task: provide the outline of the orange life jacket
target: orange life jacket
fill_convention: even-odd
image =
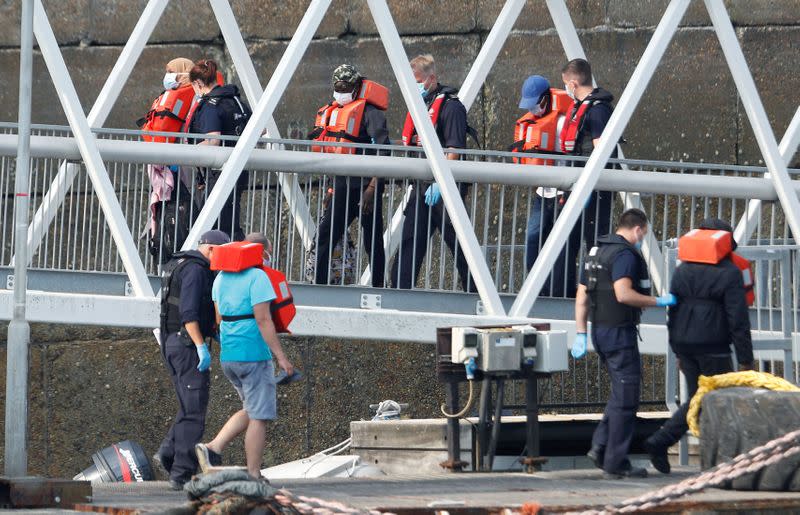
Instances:
[[[735,264],[742,274],[745,291],[745,297],[748,306],[752,306],[755,302],[754,285],[754,276],[751,262],[745,258],[731,251],[730,257],[731,261]]]
[[[402,143],[406,146],[420,146],[413,120],[409,112],[407,113],[402,133]],[[447,93],[440,93],[435,98],[428,110],[434,128],[437,127],[438,120],[442,107],[447,99],[448,95]]]
[[[143,119],[139,120],[139,125],[143,131],[164,132],[180,132],[194,103],[194,91],[191,85],[186,84],[171,90],[166,90],[154,100],[150,109]],[[174,142],[176,138],[143,134],[142,139],[148,142]]]
[[[754,293],[754,276],[750,261],[733,252],[733,240],[731,232],[719,230],[694,229],[680,238],[678,244],[678,257],[681,261],[710,264],[716,264],[726,257],[730,257],[731,260],[737,267],[741,271],[745,290],[745,295],[748,306],[752,306],[755,300]]]
[[[231,272],[240,272],[249,268],[257,267],[264,271],[270,281],[276,297],[270,304],[270,312],[277,333],[289,333],[288,327],[296,314],[296,309],[286,277],[283,273],[275,269],[263,266],[263,245],[259,243],[245,242],[233,242],[215,247],[211,257],[211,270]],[[222,315],[222,321],[233,321],[254,318],[253,313]]]
[[[285,275],[281,271],[261,265],[260,267],[267,275],[272,285],[276,298],[271,302],[270,307],[271,316],[277,333],[291,333],[288,328],[290,324],[296,315],[296,309],[291,291]]]
[[[335,101],[318,109],[313,134],[313,140],[323,142],[340,142],[344,140],[352,142],[359,142],[362,118],[366,105],[370,104],[381,110],[387,110],[389,102],[389,90],[375,81],[363,80],[360,92],[355,100],[344,106],[340,105]],[[318,152],[345,154],[354,154],[356,149],[352,147],[345,147],[333,145],[313,145],[311,151]]]
[[[564,90],[551,88],[551,110],[543,116],[539,117],[534,116],[529,112],[517,120],[514,137],[515,141],[510,147],[512,152],[525,151],[532,151],[561,152],[562,148],[556,148],[556,140],[559,135],[565,120],[565,116],[569,111],[572,105],[572,100]],[[534,158],[519,158],[514,161],[523,164],[548,165],[554,164],[553,160]]]

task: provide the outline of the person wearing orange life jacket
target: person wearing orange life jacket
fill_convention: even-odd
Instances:
[[[709,218],[700,223],[699,228],[717,231],[730,238],[727,249],[719,252],[722,256],[717,263],[695,262],[689,244],[702,245],[718,239],[716,234],[712,239],[700,240],[691,232],[679,240],[679,256],[681,262],[672,277],[670,291],[679,298],[678,304],[669,308],[668,329],[670,347],[676,354],[679,367],[686,379],[689,400],[698,389],[698,377],[732,372],[731,343],[735,349],[740,371],[753,368],[753,354],[745,279],[749,278],[732,259],[736,244],[732,237],[733,229],[728,223],[716,218]],[[671,472],[667,455],[668,448],[682,438],[688,429],[686,418],[688,407],[688,402],[682,404],[667,422],[644,442],[654,468],[663,473]]]
[[[148,249],[152,256],[162,264],[168,263],[174,253],[183,245],[189,225],[187,206],[191,197],[188,187],[191,182],[178,180],[181,174],[179,165],[159,164],[147,165],[147,172],[151,185],[149,204],[149,225],[142,237],[149,232]],[[194,63],[188,58],[175,58],[167,63],[162,83],[164,90],[152,103],[148,113],[136,122],[143,131],[160,132],[180,132],[194,103],[195,94],[189,80],[189,72]],[[177,138],[147,134],[143,134],[142,139],[148,142],[173,143]]]
[[[405,219],[402,230],[402,239],[391,273],[392,286],[409,290],[415,285],[425,256],[432,231],[441,230],[444,241],[454,255],[461,285],[464,291],[477,291],[463,253],[459,250],[455,232],[443,205],[438,183],[427,181],[412,184],[409,201],[404,210]],[[440,143],[445,150],[466,148],[466,136],[472,129],[468,126],[466,109],[457,96],[457,90],[438,83],[433,56],[427,54],[415,57],[410,64],[420,92],[427,106]],[[403,132],[403,145],[420,146],[411,116],[407,114]],[[468,192],[468,185],[460,184],[459,189],[462,201]],[[460,155],[453,153],[445,153],[448,160],[458,160]]]
[[[315,284],[328,284],[330,275],[329,264],[330,251],[341,241],[346,242],[345,235],[351,223],[358,217],[363,231],[365,248],[370,260],[372,286],[384,287],[385,253],[383,242],[383,217],[382,200],[384,181],[376,177],[336,176],[333,182],[332,196],[325,204],[324,214],[317,230]],[[318,110],[315,129],[309,134],[309,138],[317,141],[335,143],[340,141],[357,143],[390,144],[385,113],[388,104],[388,90],[379,84],[366,80],[351,64],[342,64],[334,70],[332,77],[333,95],[334,100]],[[311,150],[332,153],[349,153],[375,155],[377,151],[327,145],[315,145]]]
[[[519,107],[528,112],[517,120],[515,131],[515,142],[512,146],[512,151],[531,151],[560,152],[560,134],[565,118],[564,114],[572,107],[572,101],[565,91],[552,89],[547,79],[539,75],[534,75],[527,78],[522,87]],[[553,188],[538,187],[532,201],[528,221],[526,239],[526,262],[527,270],[531,269],[537,257],[542,244],[550,234],[559,208],[563,201],[564,192]],[[567,249],[562,249],[554,266],[554,270],[561,270],[561,274],[556,276],[552,290],[549,279],[543,287],[543,293],[564,297],[564,287],[563,272]],[[522,164],[552,165],[555,161],[535,158],[523,158],[519,160]]]
[[[562,69],[562,79],[567,93],[574,101],[574,105],[568,112],[560,133],[560,146],[563,153],[570,155],[588,157],[592,152],[607,124],[613,110],[612,103],[613,95],[604,89],[593,87],[591,65],[584,59],[572,59]],[[584,207],[582,219],[577,222],[570,234],[566,247],[564,267],[554,267],[551,278],[551,295],[573,297],[575,292],[577,264],[582,242],[587,250],[595,246],[597,237],[602,236],[610,232],[613,193],[608,191],[597,191],[592,194]],[[583,166],[583,161],[573,161],[571,166]],[[562,198],[562,203],[569,195],[568,191]],[[610,157],[616,157],[616,150]]]

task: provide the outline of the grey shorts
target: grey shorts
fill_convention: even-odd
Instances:
[[[222,367],[225,375],[233,385],[237,392],[250,419],[259,420],[276,420],[276,387],[273,360],[249,362],[233,361],[222,361]]]

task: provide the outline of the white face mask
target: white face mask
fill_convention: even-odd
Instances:
[[[177,79],[177,73],[165,73],[163,80],[163,85],[166,90],[174,89],[178,87],[179,83]]]
[[[354,101],[354,92],[344,93],[334,92],[333,95],[335,101],[342,106],[344,106]]]
[[[566,83],[565,85],[565,89],[568,95],[572,100],[576,100],[575,94],[574,90],[570,90],[568,85]]]
[[[530,112],[532,116],[539,117],[543,114],[544,114],[545,110],[541,105],[538,105],[533,108]]]

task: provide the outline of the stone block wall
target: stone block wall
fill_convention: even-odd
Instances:
[[[693,2],[626,131],[626,155],[637,158],[751,164],[760,163],[759,152],[702,1]],[[366,75],[390,86],[393,101],[388,114],[391,137],[398,139],[405,109],[365,0],[335,0],[275,113],[281,132],[298,136],[312,124],[316,108],[329,100],[331,69],[343,62],[352,62]],[[532,73],[543,74],[557,87],[565,57],[543,0],[528,1],[470,113],[470,123],[480,131],[485,148],[503,149],[510,143],[521,81]],[[800,17],[793,0],[727,0],[727,5],[778,140],[783,134],[797,106],[791,96],[800,86],[800,75],[793,72],[800,42]],[[159,90],[164,63],[176,56],[215,58],[221,63],[229,80],[237,80],[210,6],[198,0],[173,0],[159,23],[144,54],[121,89],[120,98],[105,126],[131,129]],[[46,9],[87,113],[144,7],[146,1],[95,0],[45,1]],[[391,0],[389,4],[409,55],[429,51],[437,58],[442,83],[460,85],[504,3],[500,0]],[[568,0],[568,5],[598,82],[619,97],[667,5],[667,0]],[[309,3],[304,0],[289,0],[281,3],[235,0],[231,2],[261,81],[265,85]],[[0,121],[17,118],[18,2],[0,4],[0,69],[5,71],[0,92]],[[35,91],[34,122],[63,124],[65,119],[40,56],[36,56],[34,84]]]

